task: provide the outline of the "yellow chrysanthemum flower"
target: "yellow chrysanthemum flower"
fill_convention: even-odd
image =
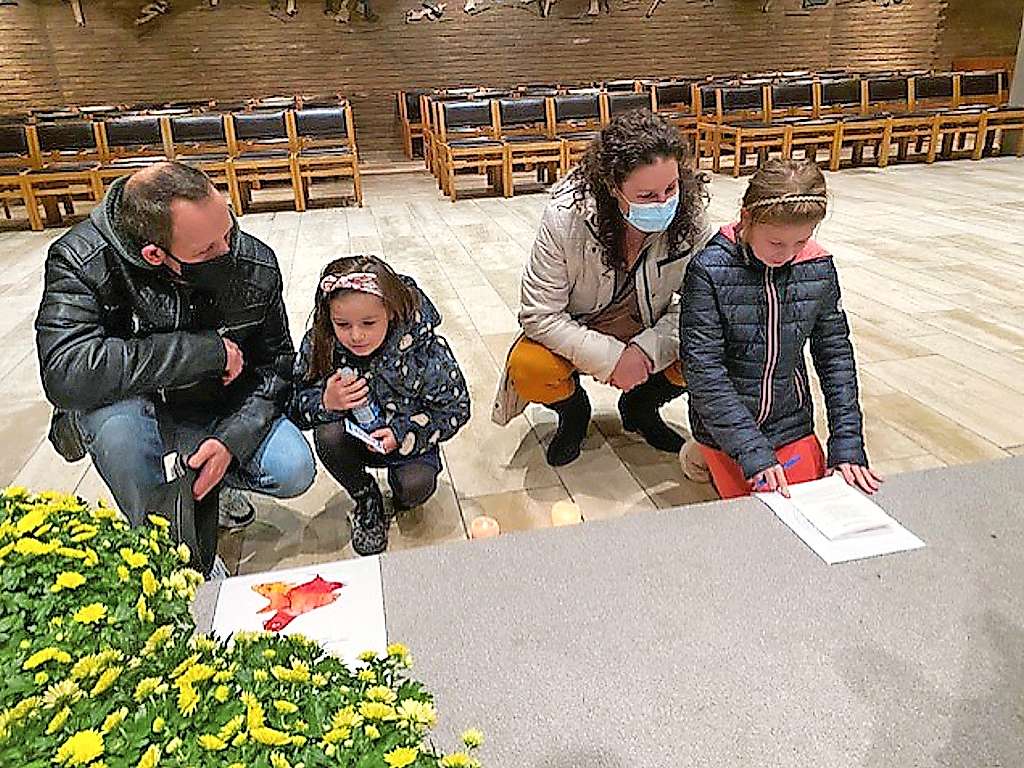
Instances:
[[[484,742],[484,734],[480,731],[476,729],[471,729],[464,732],[461,737],[464,744],[471,749],[479,748]]]
[[[198,706],[200,699],[199,694],[191,684],[185,682],[180,688],[177,700],[177,705],[179,712],[183,715],[190,717],[195,711]]]
[[[133,698],[136,702],[141,703],[145,699],[158,691],[162,684],[162,678],[158,677],[146,677],[139,681],[133,693]],[[166,683],[164,687],[166,691]]]
[[[256,669],[253,673],[253,677],[256,682],[265,682],[269,679],[269,675],[267,671],[263,669]]]
[[[387,704],[376,702],[364,702],[359,705],[359,712],[365,719],[373,721],[382,721],[395,719],[395,709],[391,706]]]
[[[353,706],[347,706],[334,714],[331,723],[332,729],[354,728],[361,724],[363,720],[362,716],[355,712]]]
[[[377,681],[376,673],[373,670],[367,669],[363,669],[365,670],[360,670],[357,676],[360,681],[372,683]]]
[[[129,568],[133,569],[145,567],[148,563],[148,556],[142,553],[136,552],[130,548],[120,548],[119,553]]]
[[[200,746],[207,751],[220,751],[227,748],[228,744],[217,736],[210,734],[202,734],[197,740]]]
[[[22,669],[28,671],[36,668],[50,661],[56,661],[59,663],[69,663],[72,657],[67,652],[51,646],[43,649],[35,653],[26,660],[22,665]]]
[[[331,745],[341,742],[349,738],[351,732],[349,728],[333,728],[324,735],[323,739],[326,744]]]
[[[122,671],[121,667],[111,667],[103,671],[103,672],[90,692],[90,696],[94,698],[107,691],[119,677]]]
[[[265,726],[255,728],[250,728],[250,734],[258,743],[268,746],[280,746],[290,744],[291,738],[288,734]]]
[[[165,749],[167,754],[174,754],[180,747],[182,743],[180,737],[174,737],[167,744]]]
[[[250,693],[244,692],[241,697],[243,703],[247,708],[246,719],[247,727],[250,730],[260,727],[264,724],[264,711],[260,702]]]
[[[191,667],[199,661],[200,655],[197,653],[191,655],[184,660],[171,672],[169,676],[171,679],[175,679],[181,676]]]
[[[177,546],[175,551],[181,563],[186,564],[190,562],[191,558],[191,553],[189,548],[186,543],[182,543]]]
[[[311,677],[311,683],[315,686],[321,688],[326,686],[328,682],[328,679],[326,675],[319,673],[314,673]]]
[[[142,655],[149,655],[164,646],[173,634],[173,625],[163,625],[155,630],[146,641],[142,651]]]
[[[74,766],[87,765],[103,754],[104,750],[103,736],[95,730],[86,730],[76,733],[68,738],[58,750],[54,762],[73,768]]]
[[[145,623],[150,612],[144,594],[140,594],[136,602],[136,612],[138,620],[142,623]]]
[[[165,719],[161,716],[157,716],[154,720],[151,727],[153,734],[159,734],[164,730],[166,723]]]
[[[107,613],[107,607],[101,603],[96,602],[84,607],[80,608],[73,616],[74,621],[85,624],[90,624],[95,623],[106,617]]]
[[[46,555],[55,551],[60,547],[59,542],[52,542],[45,544],[34,538],[28,537],[17,540],[14,550],[22,555],[35,556]]]
[[[106,717],[100,729],[102,734],[108,734],[120,725],[126,718],[129,710],[125,707],[121,707]]]
[[[45,685],[49,680],[49,675],[45,672],[42,671],[35,674],[33,679],[36,685],[39,686]]]
[[[148,597],[152,596],[159,590],[159,582],[151,570],[147,568],[142,575],[142,584],[143,594]]]
[[[34,531],[44,523],[51,510],[46,506],[40,505],[31,508],[28,512],[19,519],[15,527],[16,531],[20,536]]]
[[[66,571],[58,574],[54,584],[50,588],[50,592],[57,593],[64,589],[73,590],[83,585],[86,580],[84,576],[77,572],[73,571]]]
[[[291,702],[283,700],[275,700],[273,703],[275,708],[279,713],[286,714],[292,714],[298,711],[298,706]]]
[[[150,514],[146,517],[152,525],[161,530],[168,531],[170,527],[170,522],[165,518],[159,515]]]
[[[397,699],[397,695],[387,686],[374,686],[367,689],[365,693],[365,698],[370,701],[382,702],[389,704],[393,703]]]
[[[435,708],[432,704],[411,699],[404,699],[400,704],[397,710],[398,718],[415,726],[432,727],[436,724],[437,717]]]
[[[273,659],[277,656],[277,652],[274,648],[269,648],[264,650],[261,654],[263,658],[268,660]]]
[[[218,685],[213,692],[213,696],[218,703],[225,703],[230,697],[230,690],[228,686],[224,685]]]
[[[221,729],[217,734],[220,739],[226,742],[230,741],[241,728],[244,723],[245,719],[242,715],[237,715],[229,720]]]
[[[46,729],[46,735],[52,735],[62,728],[71,714],[71,709],[65,706],[52,717]]]
[[[439,763],[444,768],[470,768],[475,761],[467,754],[463,752],[459,752],[444,756]]]
[[[418,749],[409,747],[400,747],[384,755],[385,763],[391,768],[405,768],[415,762],[419,754]]]
[[[119,581],[127,583],[130,579],[130,572],[126,566],[122,564],[117,566],[116,571]]]
[[[159,762],[161,754],[159,745],[150,745],[137,764],[136,768],[156,768]]]
[[[272,768],[292,768],[290,763],[284,756],[277,752],[272,752],[270,756],[270,761]]]
[[[42,702],[45,707],[52,708],[65,704],[71,704],[82,698],[84,694],[78,684],[73,680],[64,680],[49,687],[42,697]]]
[[[408,647],[401,643],[393,643],[387,646],[387,654],[391,657],[403,661],[409,660],[410,653]]]
[[[381,734],[378,728],[371,724],[369,724],[364,727],[364,733],[369,740],[374,741],[380,738]]]
[[[376,652],[371,650],[367,650],[360,653],[358,657],[359,660],[365,662],[371,662],[376,660],[377,656]]]

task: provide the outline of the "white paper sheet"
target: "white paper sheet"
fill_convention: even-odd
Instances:
[[[827,563],[832,564],[925,547],[925,543],[890,517],[876,504],[851,486],[839,475],[833,475],[822,480],[790,486],[791,500],[778,493],[763,493],[755,494],[784,523]]]
[[[299,633],[317,642],[327,651],[353,664],[361,652],[368,650],[384,653],[387,643],[382,584],[378,557],[362,558],[229,578],[222,583],[213,619],[213,633],[225,639],[236,631],[276,631],[282,634]]]

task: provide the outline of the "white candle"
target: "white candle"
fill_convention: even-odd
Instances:
[[[499,524],[494,518],[487,516],[478,516],[471,521],[470,528],[470,534],[471,538],[476,539],[492,538],[498,536],[500,532]]]
[[[570,501],[558,501],[553,506],[551,512],[551,519],[552,525],[557,527],[578,524],[582,522],[582,517],[580,509],[578,505]]]

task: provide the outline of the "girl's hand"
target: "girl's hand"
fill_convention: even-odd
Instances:
[[[774,466],[759,473],[749,480],[751,488],[754,492],[768,492],[779,491],[785,498],[790,498],[790,494],[788,482],[786,478],[785,471],[781,464],[775,464]]]
[[[637,386],[645,382],[652,372],[653,365],[646,353],[634,344],[630,344],[625,349],[616,364],[609,382],[613,386],[624,392],[628,392]]]
[[[334,411],[347,411],[366,404],[369,390],[367,383],[364,378],[357,378],[346,383],[340,372],[336,372],[326,380],[323,397],[323,404],[326,409]]]
[[[883,477],[864,466],[848,463],[841,463],[837,467],[848,484],[857,488],[870,495],[878,491],[884,481]],[[829,474],[833,474],[835,470],[830,470]]]
[[[382,453],[386,454],[391,453],[397,449],[398,445],[397,441],[393,432],[390,428],[386,428],[377,429],[369,435],[382,443],[384,449]],[[371,450],[377,450],[371,447]]]

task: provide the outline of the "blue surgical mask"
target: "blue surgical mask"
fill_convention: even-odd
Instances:
[[[628,222],[639,231],[647,233],[655,233],[667,230],[674,218],[678,207],[679,197],[678,193],[663,202],[647,203],[639,203],[628,201],[629,210],[625,217]]]

